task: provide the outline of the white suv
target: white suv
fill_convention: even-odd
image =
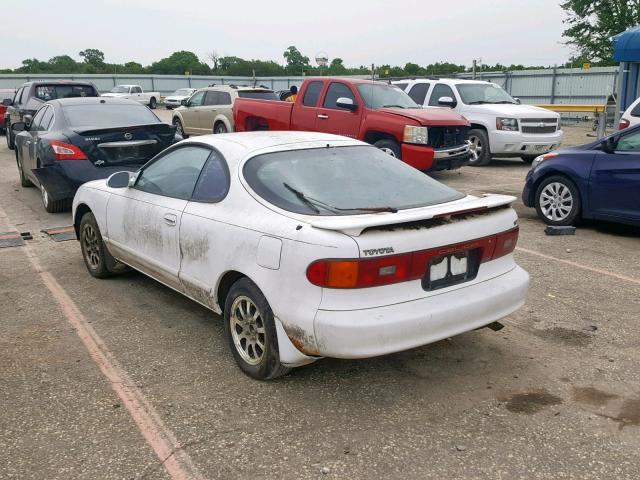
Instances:
[[[619,128],[621,130],[633,126],[640,124],[640,97],[631,104],[623,114],[620,119]]]
[[[522,105],[498,85],[484,81],[449,79],[416,79],[392,82],[407,92],[417,104],[427,106],[448,106],[468,119],[472,126],[469,135],[472,154],[468,165],[477,166],[485,165],[490,162],[492,155],[500,157],[519,157],[529,164],[538,156],[555,149],[561,144],[563,133],[560,127],[560,115],[552,111],[529,105]]]

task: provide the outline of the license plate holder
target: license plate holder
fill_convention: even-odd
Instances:
[[[469,250],[450,253],[431,259],[422,281],[423,290],[436,290],[468,281],[476,277],[479,265],[479,252],[476,250]]]

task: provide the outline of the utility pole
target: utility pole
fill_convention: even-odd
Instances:
[[[472,62],[472,79],[476,80],[476,74],[478,62],[482,63],[482,59],[481,58],[479,59],[473,59]]]
[[[371,80],[374,81],[375,79],[375,66],[372,62],[371,69]]]

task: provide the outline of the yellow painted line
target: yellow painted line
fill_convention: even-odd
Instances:
[[[585,113],[601,113],[605,111],[606,107],[607,106],[600,104],[538,104],[537,107],[544,108],[555,112],[562,113],[574,112]]]

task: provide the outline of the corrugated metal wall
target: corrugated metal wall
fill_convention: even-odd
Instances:
[[[534,104],[566,103],[581,104],[604,104],[607,96],[616,91],[618,67],[594,67],[588,70],[564,68],[507,72],[482,72],[477,74],[477,79],[488,80],[501,85],[513,96],[520,98],[523,103]],[[188,87],[198,88],[213,84],[254,84],[254,78],[248,77],[196,76],[164,75],[27,75],[5,74],[0,76],[0,88],[15,88],[28,80],[53,79],[70,79],[92,81],[102,93],[108,91],[117,84],[139,84],[146,90],[159,92],[163,95],[167,95],[179,88]],[[257,77],[255,81],[259,85],[264,85],[275,90],[287,89],[292,85],[299,85],[305,77]],[[454,78],[470,78],[472,74],[459,74]]]

